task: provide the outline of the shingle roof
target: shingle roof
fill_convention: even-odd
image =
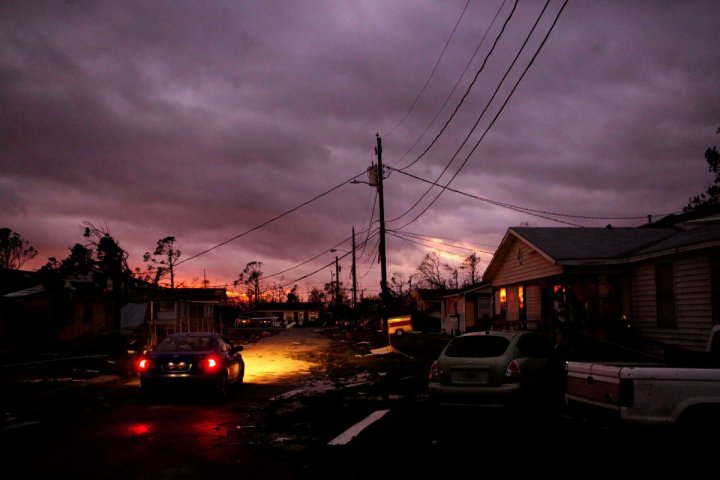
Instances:
[[[648,229],[628,228],[565,228],[559,227],[547,228],[518,227],[510,229],[526,241],[534,246],[556,261],[604,260],[625,258],[637,251],[648,247],[676,234],[676,230],[667,228]]]
[[[710,242],[720,242],[720,222],[714,221],[706,223],[691,223],[682,225],[686,230],[677,232],[673,235],[646,247],[633,253],[637,255],[652,253],[670,249],[676,249],[686,247],[692,245],[698,245]]]

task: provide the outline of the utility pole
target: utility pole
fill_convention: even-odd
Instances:
[[[382,160],[382,145],[380,136],[376,133],[377,141],[376,153],[378,162],[377,167],[377,184],[379,203],[379,219],[380,225],[379,236],[379,254],[381,266],[381,293],[382,319],[383,331],[387,333],[387,317],[386,304],[389,298],[387,284],[386,254],[385,231],[384,203],[383,186],[383,178],[384,174]]]
[[[353,287],[352,285],[353,291],[353,308],[356,308],[357,300],[357,292],[356,269],[356,257],[355,252],[356,248],[355,241],[355,230],[353,225],[352,232],[352,279]]]
[[[340,300],[340,289],[339,272],[338,255],[335,258],[335,302],[336,319],[338,321],[337,316],[339,312]]]

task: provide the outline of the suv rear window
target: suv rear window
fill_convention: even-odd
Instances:
[[[502,355],[508,347],[510,343],[506,338],[499,336],[469,336],[465,337],[456,337],[449,343],[445,351],[445,355],[449,357],[494,357]]]

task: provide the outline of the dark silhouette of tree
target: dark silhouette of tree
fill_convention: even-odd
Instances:
[[[131,272],[127,264],[128,255],[110,234],[107,226],[99,227],[85,220],[82,225],[83,235],[87,240],[86,245],[76,244],[70,249],[70,254],[66,259],[59,261],[51,257],[46,265],[41,269],[41,273],[47,285],[57,289],[63,276],[80,273],[84,274],[96,269],[102,273],[108,281],[104,284],[103,288],[107,288],[111,301],[114,328],[119,329],[121,320],[121,310],[125,301],[124,296],[127,285],[126,280],[130,278]]]
[[[442,272],[443,268],[439,258],[435,252],[428,254],[426,254],[418,268],[419,283],[423,286],[427,288],[442,289],[447,288],[447,281]]]
[[[182,254],[180,250],[175,247],[176,238],[173,236],[168,236],[158,240],[154,253],[146,252],[143,257],[145,262],[152,262],[147,266],[148,276],[153,277],[153,283],[157,285],[161,279],[169,277],[171,290],[175,288],[175,273],[174,269],[178,259]]]
[[[95,253],[93,249],[82,244],[76,243],[70,250],[70,255],[60,263],[59,268],[60,272],[65,274],[80,273],[88,273],[95,267],[96,263],[94,256]]]
[[[317,288],[318,287],[313,287],[310,292],[308,296],[308,301],[312,303],[319,303],[324,305],[327,304],[327,295],[324,291]]]
[[[705,158],[708,165],[708,170],[715,175],[713,182],[707,188],[705,192],[690,198],[690,203],[682,209],[687,212],[703,207],[720,204],[720,152],[717,151],[717,146],[709,147],[705,152]],[[715,132],[720,134],[720,128]]]
[[[480,283],[481,279],[480,268],[481,258],[474,252],[466,257],[459,268],[466,273],[464,283],[465,286],[471,286]]]
[[[35,257],[39,253],[36,249],[30,245],[28,240],[22,238],[17,232],[13,232],[10,228],[0,228],[0,268],[5,269],[18,270],[28,261]]]
[[[449,288],[454,289],[458,289],[460,285],[459,282],[459,269],[456,267],[444,263],[443,268],[448,274],[450,278],[447,283]]]
[[[399,305],[407,305],[410,301],[410,293],[412,286],[412,276],[406,280],[403,274],[398,272],[393,273],[389,283],[390,294]]]
[[[245,285],[250,305],[257,305],[261,300],[262,292],[262,279],[263,273],[262,271],[263,263],[258,261],[254,261],[246,264],[243,272],[239,274],[239,279],[234,282],[235,286],[240,284]]]
[[[298,285],[294,285],[292,289],[287,294],[287,298],[286,302],[289,303],[298,303],[299,301],[298,289]]]

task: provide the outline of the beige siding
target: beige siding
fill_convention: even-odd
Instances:
[[[464,307],[465,331],[469,328],[475,326],[475,318],[477,314],[477,308],[474,302],[470,300],[465,300]]]
[[[529,285],[526,292],[526,317],[528,322],[540,322],[541,318],[541,289],[539,286]]]
[[[562,273],[562,267],[551,262],[523,242],[515,241],[508,255],[503,259],[496,275],[492,280],[492,286],[502,286],[555,275]]]
[[[641,265],[634,270],[632,280],[632,292],[633,316],[631,320],[639,334],[662,342],[698,350],[705,348],[709,331],[712,326],[709,259],[705,256],[678,258],[674,263],[676,308],[676,328],[661,328],[657,326],[656,311],[654,264],[650,263]]]
[[[519,320],[519,305],[518,290],[516,286],[511,287],[507,287],[506,291],[507,293],[507,313],[506,320],[509,322],[515,322]]]

